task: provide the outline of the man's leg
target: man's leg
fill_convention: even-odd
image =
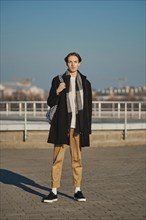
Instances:
[[[80,139],[79,135],[75,136],[74,135],[74,130],[72,127],[70,130],[70,150],[72,162],[72,171],[74,183],[74,187],[77,188],[75,187],[80,187],[81,183],[82,175],[82,167],[81,154],[80,143]]]
[[[70,150],[72,161],[72,171],[74,183],[75,191],[74,195],[74,199],[78,201],[86,201],[86,199],[83,194],[80,188],[81,184],[82,176],[82,163],[81,156],[80,139],[80,135],[74,136],[74,129],[71,128],[70,131]]]
[[[62,167],[65,153],[66,149],[66,145],[55,145],[54,148],[53,154],[53,158],[52,175],[51,180],[52,190],[49,195],[45,198],[44,197],[43,202],[50,203],[51,203],[58,200],[57,193],[57,188],[61,187],[60,186],[61,175],[62,171]]]
[[[52,177],[51,184],[52,188],[58,188],[60,187],[60,183],[62,171],[62,167],[64,159],[64,157],[66,149],[66,145],[56,145],[54,146],[53,159],[52,173]]]

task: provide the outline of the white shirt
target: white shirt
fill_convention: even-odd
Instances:
[[[71,91],[69,96],[70,102],[72,113],[71,126],[69,127],[74,128],[76,127],[76,105],[75,107],[76,99],[76,88],[75,90],[76,84],[75,83],[76,77],[71,76],[70,79],[71,87]]]

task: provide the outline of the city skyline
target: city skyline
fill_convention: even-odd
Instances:
[[[33,80],[36,85],[48,90],[51,84],[52,78],[58,74],[63,74],[67,68],[64,61],[64,57],[71,51],[75,51],[79,52],[83,60],[81,64],[80,71],[87,76],[91,82],[93,89],[106,88],[110,86],[118,87],[120,81],[123,86],[145,86],[145,1],[19,1],[1,1],[1,81],[16,81],[28,78]]]

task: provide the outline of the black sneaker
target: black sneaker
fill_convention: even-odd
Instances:
[[[86,201],[86,198],[84,197],[82,192],[80,191],[78,191],[78,192],[74,194],[74,199],[78,201]]]
[[[56,196],[53,192],[49,192],[51,193],[46,197],[43,199],[43,202],[47,203],[51,203],[58,200],[57,194]]]

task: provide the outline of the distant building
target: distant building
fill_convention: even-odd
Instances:
[[[22,100],[22,101],[29,100],[44,100],[46,98],[45,95],[45,90],[43,90],[43,89],[36,86],[32,86],[28,88],[20,88],[22,89],[15,88],[17,89],[11,88],[7,88],[0,84],[0,99],[3,100],[16,100],[14,101],[19,100],[17,101]]]
[[[125,87],[118,88],[114,87],[110,87],[105,89],[97,89],[99,90],[93,89],[92,92],[92,100],[95,101],[120,101],[118,100],[124,101],[128,101],[132,100],[139,101],[146,101],[146,86],[140,87],[127,86]],[[18,88],[18,86],[15,87],[17,88],[8,88],[5,86],[1,84],[0,85],[0,100],[8,101],[7,100],[12,101],[10,100],[19,101],[23,101],[28,100],[32,101],[42,100],[46,100],[48,96],[49,92],[44,90],[43,89],[36,86],[32,86],[30,85],[29,87],[25,85],[24,87],[24,85]],[[10,81],[9,86],[14,85]]]
[[[145,102],[146,98],[146,86],[140,87],[135,87],[125,86],[127,87],[120,88],[116,88],[112,87],[105,89],[98,89],[95,96],[95,90],[94,92],[94,99],[97,100],[101,101],[112,100],[121,100],[125,101],[136,100],[142,101],[143,99]]]

